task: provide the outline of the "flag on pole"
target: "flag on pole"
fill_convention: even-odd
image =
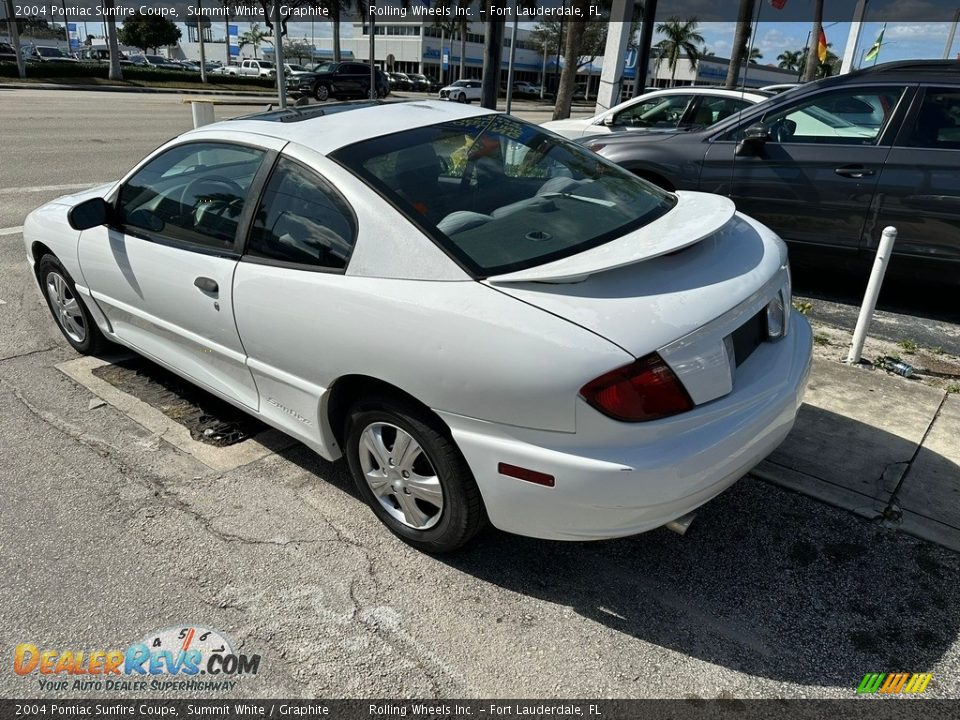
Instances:
[[[882,44],[885,29],[885,25],[884,25],[872,46],[870,48],[864,57],[865,61],[874,60],[878,57]]]
[[[822,26],[821,26],[819,30],[817,53],[818,58],[821,63],[825,62],[827,57],[827,52],[828,46],[826,36]]]
[[[779,10],[784,8],[786,4],[787,0],[769,0],[772,7]]]

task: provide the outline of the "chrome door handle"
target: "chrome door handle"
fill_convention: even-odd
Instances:
[[[203,292],[211,294],[217,294],[219,290],[218,282],[210,278],[201,276],[196,278],[194,282],[194,285]]]
[[[865,168],[862,166],[843,166],[835,169],[835,174],[844,177],[856,179],[874,175],[875,171]]]

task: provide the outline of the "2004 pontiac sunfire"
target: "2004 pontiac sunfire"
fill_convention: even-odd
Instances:
[[[511,116],[442,102],[359,102],[280,111],[214,124],[179,136],[154,152],[118,182],[53,201],[29,215],[24,232],[28,257],[54,318],[70,344],[81,353],[99,352],[109,341],[127,346],[300,440],[329,460],[345,455],[362,496],[390,530],[414,546],[434,553],[464,545],[487,522],[512,533],[555,539],[596,539],[636,534],[674,521],[723,491],[776,447],[792,427],[809,371],[812,336],[804,317],[792,312],[786,247],[770,230],[742,214],[723,196],[657,189],[587,150]]]

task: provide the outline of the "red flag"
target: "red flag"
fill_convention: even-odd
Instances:
[[[825,62],[827,55],[827,41],[825,33],[821,25],[819,32],[817,53],[819,60],[821,63]]]

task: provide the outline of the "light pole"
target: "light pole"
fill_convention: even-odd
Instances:
[[[954,16],[945,46],[943,55],[943,59],[948,59],[951,52],[957,28],[958,22],[960,22],[960,8],[958,8]]]
[[[518,24],[517,13],[518,6],[515,3],[511,34],[511,44],[508,65],[508,71],[506,97],[506,104],[505,111],[509,114],[511,110],[513,86],[513,76],[516,45],[517,27]]]

